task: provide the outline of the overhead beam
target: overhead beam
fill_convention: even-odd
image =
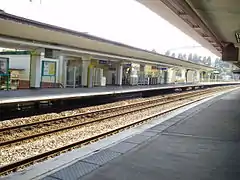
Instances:
[[[26,48],[33,49],[46,48],[51,49],[58,50],[63,52],[63,54],[72,54],[73,56],[78,55],[86,55],[99,56],[107,58],[111,58],[126,61],[136,62],[140,62],[148,64],[153,64],[162,65],[170,67],[187,67],[191,67],[195,69],[205,69],[212,70],[213,68],[190,62],[181,60],[178,60],[182,62],[180,64],[176,64],[168,62],[164,62],[164,60],[171,59],[171,57],[165,57],[165,59],[160,60],[160,56],[157,60],[152,59],[138,58],[123,56],[116,55],[103,52],[99,52],[88,50],[84,50],[79,48],[75,48],[61,45],[56,45],[35,41],[28,41],[23,39],[3,36],[0,36],[0,43],[4,43],[16,45],[20,45]]]
[[[2,37],[0,35],[0,42],[5,42],[11,44],[24,45],[22,46],[28,47],[32,49],[37,48],[35,49],[41,48],[45,48],[63,51],[67,53],[66,54],[70,55],[71,54],[77,57],[81,54],[86,54],[90,55],[99,56],[107,58],[112,58],[120,60],[126,60],[134,62],[140,62],[152,64],[163,65],[171,67],[173,66],[177,66],[179,65],[169,63],[167,64],[163,62],[159,61],[152,61],[143,59],[133,58],[122,56],[114,55],[101,52],[96,52],[89,50],[85,50],[74,48],[58,45],[47,44],[35,41],[33,42],[28,42],[24,40],[12,38]]]
[[[196,24],[198,25],[195,29],[193,26],[193,29],[197,30],[202,29],[205,33],[210,35],[212,40],[214,40],[222,49],[223,45],[221,41],[213,31],[205,24],[192,8],[185,0],[177,1],[179,0],[161,0],[162,2],[176,14],[185,21],[190,21],[188,17],[192,17],[190,18],[194,20],[194,23],[192,24]],[[203,37],[206,39],[211,38],[209,37]],[[187,22],[188,24],[190,23],[188,22]]]

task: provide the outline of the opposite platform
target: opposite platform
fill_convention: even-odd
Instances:
[[[102,151],[98,152],[56,172],[44,178],[44,180],[80,180],[78,179],[89,180],[157,180],[161,179],[166,180],[193,180],[240,180],[240,142],[240,119],[239,117],[240,113],[239,109],[240,105],[240,91],[239,89],[226,94],[212,99],[180,114],[158,125],[151,128],[144,132]]]
[[[93,96],[117,94],[128,93],[133,93],[138,92],[158,90],[162,90],[178,88],[182,88],[200,86],[212,86],[222,84],[220,85],[236,84],[240,84],[240,82],[221,82],[219,83],[209,83],[187,84],[174,84],[176,85],[170,84],[163,85],[141,86],[110,86],[106,87],[84,88],[63,88],[65,89],[58,88],[36,89],[37,90],[28,89],[24,90],[6,91],[0,91],[0,105],[7,104],[16,103],[20,103],[34,101],[55,100],[60,99],[64,99],[77,98]]]

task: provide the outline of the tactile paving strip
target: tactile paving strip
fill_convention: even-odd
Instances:
[[[109,161],[110,161],[116,157],[120,155],[121,155],[121,153],[110,151],[112,150],[103,150],[84,159],[81,161],[92,163],[98,165],[102,165]]]
[[[48,178],[52,178],[51,177],[63,180],[75,180],[86,174],[90,172],[98,167],[98,165],[85,162],[79,161],[75,163],[65,168],[64,168],[57,172],[48,176]],[[55,179],[43,179],[46,180],[57,180]]]

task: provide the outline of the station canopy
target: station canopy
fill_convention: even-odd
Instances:
[[[240,2],[239,0],[160,0],[156,1],[142,0],[136,0],[141,3],[165,19],[191,37],[218,56],[222,55],[225,48],[231,43],[232,47],[239,48],[240,44]],[[228,60],[223,54],[223,60],[230,61],[236,65],[240,67],[239,54],[232,60]]]
[[[91,55],[95,57],[101,57],[108,58],[111,60],[119,60],[131,62],[146,63],[159,65],[184,67],[186,68],[200,70],[207,70],[205,71],[213,70],[214,68],[180,59],[175,58],[162,55],[155,52],[150,51],[137,48],[120,43],[108,40],[87,34],[51,25],[27,19],[0,11],[0,43],[2,47],[32,50],[43,48],[51,49],[60,51],[64,55],[80,57],[83,55]]]

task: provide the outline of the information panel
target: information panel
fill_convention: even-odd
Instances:
[[[8,74],[8,58],[1,58],[0,56],[0,74],[4,75],[7,74]]]
[[[56,74],[56,62],[48,61],[43,61],[43,68],[42,66],[43,69],[42,76],[55,76]]]

